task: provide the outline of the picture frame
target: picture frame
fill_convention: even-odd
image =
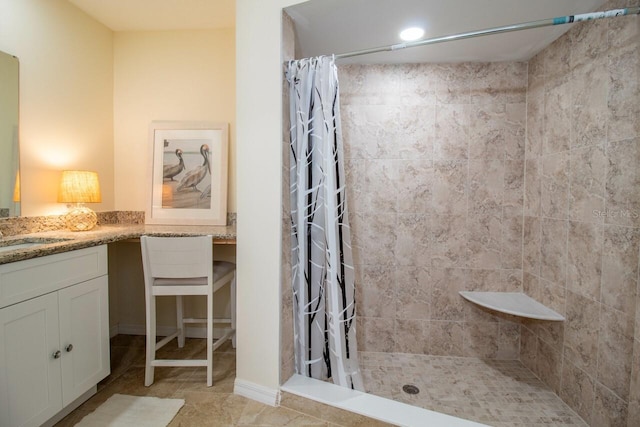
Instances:
[[[227,225],[228,145],[228,123],[222,122],[194,121],[152,121],[149,128],[149,135],[151,150],[151,161],[149,169],[150,183],[146,215],[146,223],[151,224],[183,225]]]

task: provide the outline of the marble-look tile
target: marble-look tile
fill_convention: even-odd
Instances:
[[[492,63],[469,63],[469,69],[474,77],[470,80],[471,100],[471,104],[479,104],[524,102],[526,96],[527,64],[524,62],[496,62]]]
[[[603,246],[603,226],[600,224],[594,224],[570,221],[569,225],[568,242],[567,285],[570,290],[588,297],[599,302],[600,298],[601,275]]]
[[[430,270],[424,267],[417,266],[415,267],[397,267],[395,278],[396,288],[395,317],[399,319],[422,319],[427,320],[431,318],[432,282]]]
[[[640,229],[607,225],[604,229],[604,236],[602,264],[602,289],[601,300],[605,304],[628,315],[633,316],[635,312],[638,280],[638,255],[640,247]]]
[[[434,68],[434,73],[437,79],[436,88],[436,100],[437,104],[470,104],[470,91],[471,73],[469,69],[469,64],[460,63],[458,64],[437,64]]]
[[[506,108],[505,104],[495,104],[491,104],[481,105],[470,111],[469,124],[469,158],[474,159],[503,159],[505,154],[506,132],[505,126],[506,116]]]
[[[595,377],[597,372],[597,354],[599,335],[599,318],[600,304],[582,296],[569,291],[567,297],[567,309],[565,327],[564,356],[575,365],[586,372],[590,376]]]
[[[539,301],[548,307],[563,315],[565,314],[566,298],[566,290],[565,286],[554,283],[541,278],[540,281],[540,288]]]
[[[383,142],[389,144],[393,144],[397,146],[396,152],[399,158],[408,159],[430,159],[433,155],[433,148],[435,139],[436,107],[433,105],[416,105],[404,106],[398,108],[398,116],[393,126],[390,140]]]
[[[630,381],[629,410],[628,413],[628,427],[640,425],[640,340],[636,339],[634,341],[634,346],[632,364],[632,369]]]
[[[544,58],[547,52],[543,50],[531,58],[528,63],[528,82],[527,93],[528,95],[533,92],[543,87],[544,83]]]
[[[499,324],[498,347],[498,351],[496,355],[496,359],[507,360],[519,360],[520,343],[521,329],[520,324],[506,321],[501,321]]]
[[[595,396],[595,384],[592,378],[583,371],[575,366],[570,361],[565,361],[563,366],[561,387],[559,395],[570,407],[588,423],[590,423]]]
[[[468,266],[474,268],[482,268],[489,269],[501,267],[502,242],[502,225],[500,215],[490,214],[469,215],[467,219],[467,230]]]
[[[447,105],[439,105],[436,110],[435,138],[433,155],[434,159],[443,160],[456,160],[467,159],[469,155],[469,132],[471,109],[469,105],[461,104],[451,104]]]
[[[533,332],[528,327],[524,326],[521,328],[520,349],[520,360],[523,364],[525,366],[533,372],[537,372],[537,352],[538,342],[537,338]]]
[[[439,161],[434,161],[433,168],[433,173],[432,208],[434,213],[441,215],[466,215],[468,194],[467,184],[468,176],[468,167],[467,162],[455,161]]]
[[[568,37],[560,37],[547,47],[542,53],[543,56],[544,74],[546,76],[567,75],[570,71],[570,62],[571,42]]]
[[[606,179],[606,212],[605,223],[640,227],[640,172],[637,167],[640,162],[640,137],[607,144],[607,152],[609,161]]]
[[[542,292],[541,287],[540,280],[541,280],[538,276],[525,271],[523,274],[523,292],[530,297],[540,302]]]
[[[628,407],[627,403],[622,400],[604,386],[596,383],[595,392],[595,399],[591,421],[591,425],[601,427],[628,427],[627,420]]]
[[[542,157],[542,164],[541,189],[541,211],[542,215],[549,218],[566,219],[568,215],[569,187],[569,156],[567,152]]]
[[[398,172],[398,183],[396,189],[397,190],[398,212],[405,213],[429,213],[432,205],[432,188],[434,184],[434,175],[433,166],[431,160],[398,160],[396,168]]]
[[[607,59],[605,55],[598,60],[574,68],[572,74],[572,115],[571,144],[571,148],[599,144],[605,142],[607,134],[607,120],[608,116],[607,101],[609,77],[607,67]]]
[[[526,112],[527,104],[522,101],[517,103],[510,103],[506,104],[505,135],[505,156],[506,160],[524,159],[525,155],[526,135]]]
[[[445,356],[463,356],[463,322],[447,321],[431,321],[429,327],[429,332],[430,354]]]
[[[469,270],[456,268],[431,268],[432,286],[432,293],[431,320],[438,320],[462,321],[464,318],[464,308],[465,300],[460,296],[458,292],[466,289],[468,281]]]
[[[365,317],[386,318],[395,318],[396,283],[395,268],[385,265],[372,264],[374,265],[365,265],[361,268],[363,279],[356,288],[358,293],[358,314]]]
[[[536,353],[538,374],[541,380],[547,385],[557,394],[559,393],[561,380],[562,358],[562,352],[556,350],[542,340],[538,340],[537,355]]]
[[[567,221],[543,218],[541,222],[541,270],[540,274],[543,278],[561,286],[565,286],[566,260],[566,247],[568,227]]]
[[[503,213],[502,224],[501,260],[501,268],[512,269],[518,269],[522,268],[523,228],[523,220],[522,215],[514,215],[508,214],[506,207]]]
[[[352,228],[355,238],[353,239],[356,245],[361,244],[360,262],[363,264],[371,264],[386,265],[393,264],[395,260],[395,252],[397,239],[396,222],[398,217],[394,214],[369,213],[362,216],[361,220],[364,221],[361,224],[353,223]]]
[[[430,64],[404,64],[400,66],[400,94],[402,98],[402,103],[406,105],[425,105],[434,106],[436,103],[436,90],[438,83],[438,78],[435,70],[435,66]]]
[[[463,352],[466,357],[493,358],[497,358],[499,347],[499,324],[496,322],[479,322],[473,323],[465,321],[463,335]]]
[[[533,158],[541,155],[543,146],[544,136],[544,88],[542,84],[543,79],[539,78],[539,87],[530,90],[527,97],[526,135],[525,150],[525,158]]]
[[[523,256],[522,260],[523,264],[523,270],[536,275],[540,275],[541,255],[541,220],[537,217],[525,216],[523,226]]]
[[[346,185],[346,199],[350,212],[365,212],[368,206],[367,204],[366,169],[366,159],[361,159],[345,158],[344,161],[345,179]]]
[[[604,188],[607,160],[603,145],[596,145],[596,146],[573,150],[570,153],[570,180],[569,209],[570,219],[578,221],[602,223],[604,219]]]
[[[341,105],[393,105],[400,89],[401,74],[397,66],[389,65],[359,65],[352,64],[339,66],[339,70]]]
[[[503,185],[504,189],[503,206],[518,210],[521,216],[524,200],[524,174],[525,172],[523,160],[506,160],[504,163],[504,181]]]
[[[532,326],[535,326],[534,329],[540,340],[541,340],[558,352],[562,352],[563,348],[565,326],[563,322],[535,321]]]
[[[399,107],[391,105],[352,105],[344,107],[341,111],[341,120],[344,143],[344,157],[349,158],[380,159],[388,159],[397,158],[399,149],[397,145],[389,142],[397,139],[397,128],[401,115],[401,111]]]
[[[487,159],[489,160],[472,160],[468,162],[469,174],[468,178],[469,182],[468,215],[497,215],[501,213],[501,209],[503,202],[504,194],[505,169],[503,160]]]
[[[399,165],[397,161],[392,160],[372,159],[365,162],[365,186],[366,192],[364,199],[366,204],[365,208],[367,212],[386,213],[397,213],[399,173],[398,169]]]
[[[380,318],[364,317],[360,316],[360,325],[357,325],[357,330],[362,332],[357,338],[359,349],[363,351],[390,352],[394,351],[394,318]]]
[[[567,77],[555,79],[558,80],[545,85],[544,106],[543,155],[556,153],[568,150],[570,145],[569,137],[571,130],[571,86]]]
[[[524,194],[524,214],[527,216],[539,217],[541,213],[541,182],[542,172],[541,159],[537,158],[525,160],[525,176],[524,185],[525,189]]]
[[[425,320],[407,319],[396,319],[394,326],[394,334],[395,342],[394,351],[401,353],[424,354],[430,354],[429,331],[429,321]]]
[[[624,401],[628,401],[633,355],[634,318],[603,305],[601,309],[598,354],[598,367],[597,380],[608,388]]]
[[[397,224],[396,233],[397,237],[395,251],[395,264],[402,266],[412,266],[429,265],[431,257],[430,218],[424,214],[399,214],[397,217]]]
[[[571,69],[589,62],[590,63],[602,57],[606,57],[607,43],[603,42],[607,37],[608,22],[604,21],[594,21],[592,26],[578,26],[568,34],[571,45],[570,56]]]
[[[631,138],[637,138],[640,134],[640,105],[637,101],[640,94],[640,49],[638,45],[638,30],[634,29],[635,40],[626,46],[632,46],[632,50],[612,51],[609,56],[608,72],[609,76],[608,107],[608,141],[616,141]],[[610,40],[618,40],[621,34],[615,34]],[[626,28],[633,27],[626,24]]]
[[[468,255],[467,251],[468,243],[466,217],[461,215],[452,216],[438,215],[434,215],[430,217],[431,222],[430,226],[431,234],[431,265],[435,267],[466,267],[468,264]]]

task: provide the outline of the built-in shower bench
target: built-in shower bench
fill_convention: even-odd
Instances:
[[[564,321],[565,319],[562,315],[549,308],[523,293],[513,292],[490,292],[460,291],[459,294],[467,300],[483,307],[500,312],[516,316],[540,320],[557,321]]]

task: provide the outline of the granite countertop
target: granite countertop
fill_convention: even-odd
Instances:
[[[148,235],[174,237],[204,235],[212,235],[215,240],[233,241],[236,237],[236,226],[187,226],[165,225],[119,224],[117,225],[101,225],[89,231],[81,232],[73,232],[65,230],[51,231],[17,235],[0,239],[0,264],[4,264],[74,250],[131,239],[138,238],[142,235]],[[38,242],[29,247],[18,247],[8,250],[3,250],[6,246],[22,243],[28,244]]]

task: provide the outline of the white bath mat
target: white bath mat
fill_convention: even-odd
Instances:
[[[103,403],[93,412],[82,419],[76,426],[87,427],[162,427],[166,427],[184,404],[184,399],[167,399],[152,397],[143,397],[115,394]]]

